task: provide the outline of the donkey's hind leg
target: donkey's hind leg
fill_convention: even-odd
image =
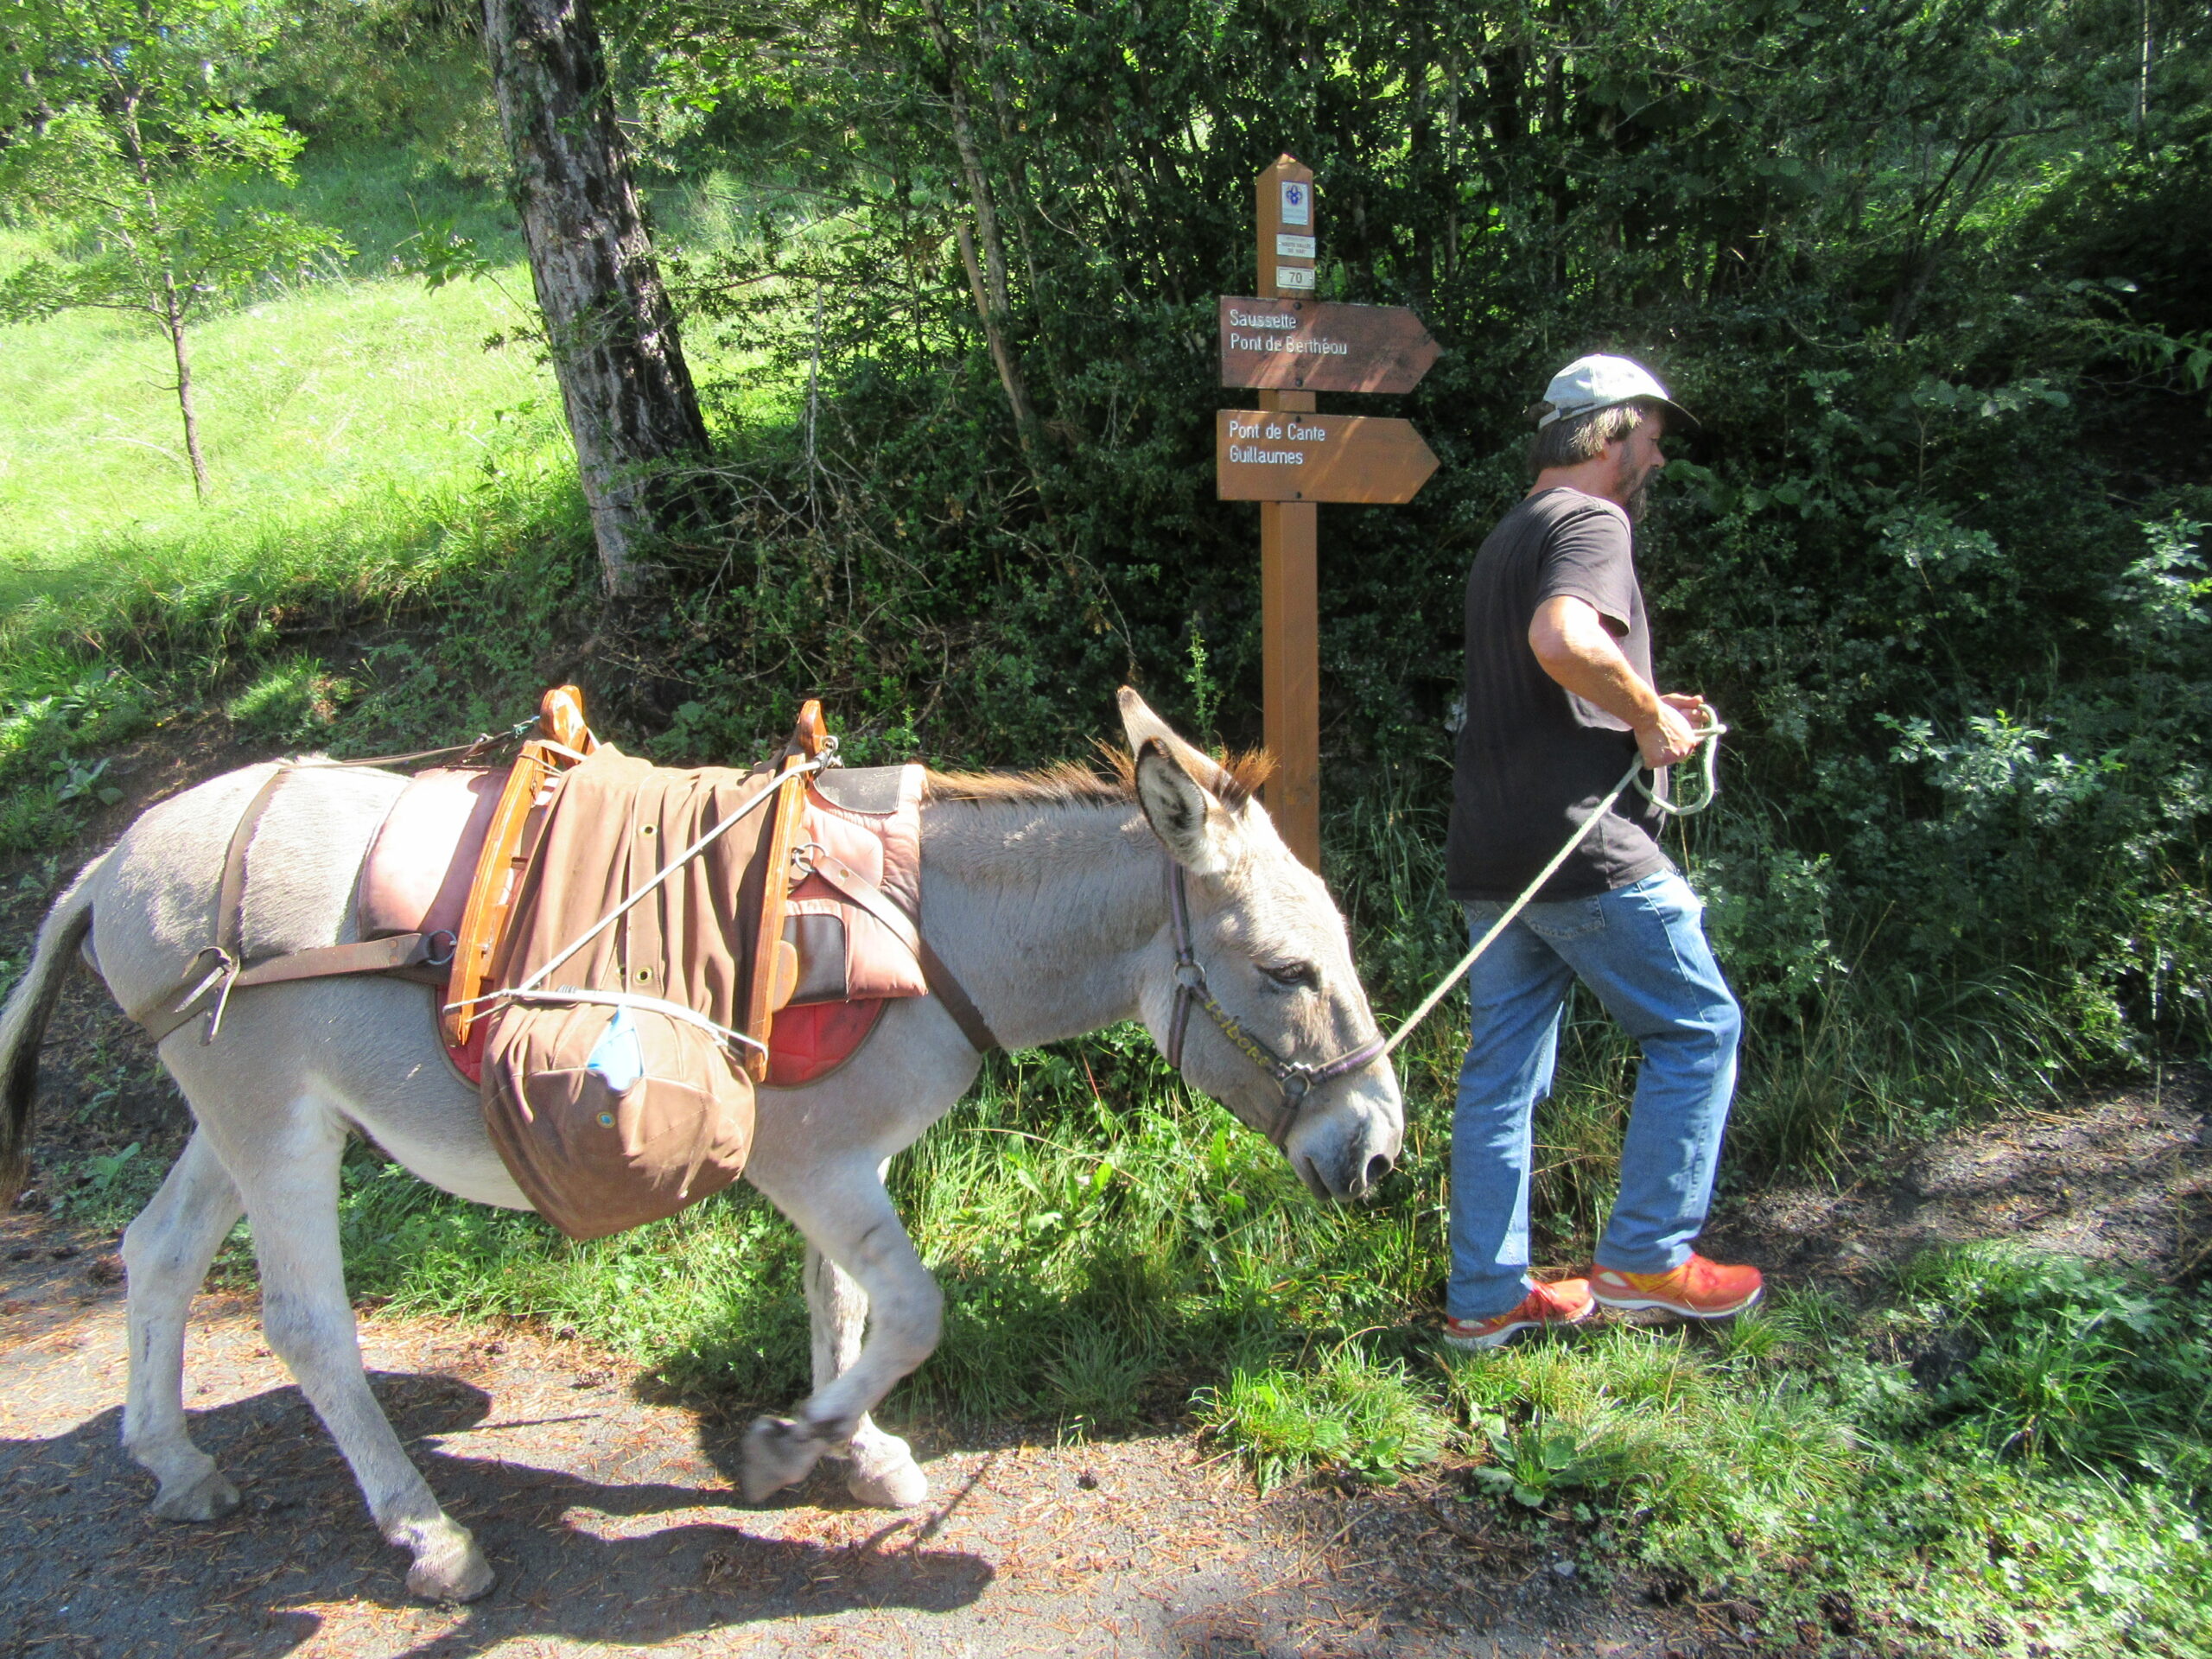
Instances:
[[[124,1232],[122,1249],[127,1270],[129,1377],[122,1440],[127,1452],[161,1482],[150,1511],[162,1520],[206,1521],[226,1512],[238,1503],[238,1491],[189,1438],[182,1402],[182,1356],[188,1308],[219,1247],[243,1211],[236,1188],[204,1132],[195,1130],[156,1196]]]
[[[812,1333],[813,1385],[817,1395],[854,1364],[861,1350],[868,1301],[859,1285],[810,1244],[805,1251],[805,1287]],[[905,1508],[923,1503],[928,1496],[928,1479],[917,1465],[906,1441],[878,1427],[866,1414],[860,1416],[850,1441],[842,1448],[832,1447],[827,1455],[849,1459],[846,1486],[855,1501],[873,1507]]]
[[[257,1139],[257,1159],[250,1172],[232,1160],[252,1225],[261,1276],[264,1330],[271,1350],[283,1360],[353,1470],[382,1535],[412,1554],[406,1586],[414,1595],[436,1600],[470,1600],[491,1589],[495,1577],[467,1529],[446,1516],[401,1444],[367,1384],[343,1274],[337,1218],[340,1166],[347,1130],[335,1115],[311,1100],[296,1104],[282,1124]]]

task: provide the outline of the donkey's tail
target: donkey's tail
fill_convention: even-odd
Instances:
[[[40,929],[31,961],[0,1012],[0,1204],[12,1203],[25,1179],[41,1038],[59,999],[70,963],[94,920],[91,880],[105,861],[104,857],[86,865],[52,907]]]

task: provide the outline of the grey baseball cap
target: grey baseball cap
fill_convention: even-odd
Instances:
[[[1578,359],[1556,373],[1548,386],[1543,401],[1533,407],[1539,429],[1561,418],[1573,417],[1628,403],[1651,403],[1664,408],[1689,430],[1700,425],[1688,411],[1672,400],[1663,385],[1649,370],[1629,358],[1592,353]]]

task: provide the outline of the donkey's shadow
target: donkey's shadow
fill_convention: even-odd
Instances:
[[[928,1547],[934,1529],[889,1516],[855,1538],[849,1524],[831,1543],[769,1536],[730,1491],[661,1481],[607,1482],[493,1456],[439,1450],[434,1442],[485,1423],[491,1401],[481,1390],[447,1377],[379,1373],[372,1381],[428,1480],[475,1535],[500,1578],[489,1597],[459,1611],[423,1609],[404,1588],[407,1556],[377,1536],[350,1472],[296,1389],[287,1386],[193,1415],[193,1434],[244,1494],[238,1511],[202,1526],[159,1522],[146,1514],[154,1483],[121,1452],[117,1408],[53,1439],[0,1439],[0,1597],[22,1612],[14,1635],[32,1647],[47,1641],[107,1656],[184,1649],[213,1637],[227,1651],[281,1656],[299,1647],[330,1622],[370,1618],[389,1640],[395,1620],[420,1632],[408,1653],[456,1658],[524,1636],[641,1645],[719,1626],[887,1607],[947,1611],[976,1601],[994,1578],[992,1567],[974,1554]],[[728,1514],[646,1530],[651,1516],[702,1509]]]

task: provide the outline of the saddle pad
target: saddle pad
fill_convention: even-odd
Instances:
[[[437,768],[419,772],[408,781],[375,835],[362,865],[356,893],[359,937],[371,940],[409,933],[458,932],[484,840],[506,780],[507,768]]]
[[[780,1088],[796,1088],[824,1077],[849,1060],[873,1033],[888,999],[875,999],[793,1005],[779,1013],[772,1031],[767,1085]],[[457,1071],[474,1086],[481,1086],[486,1026],[480,1021],[463,1045],[448,1046],[448,1053]]]

